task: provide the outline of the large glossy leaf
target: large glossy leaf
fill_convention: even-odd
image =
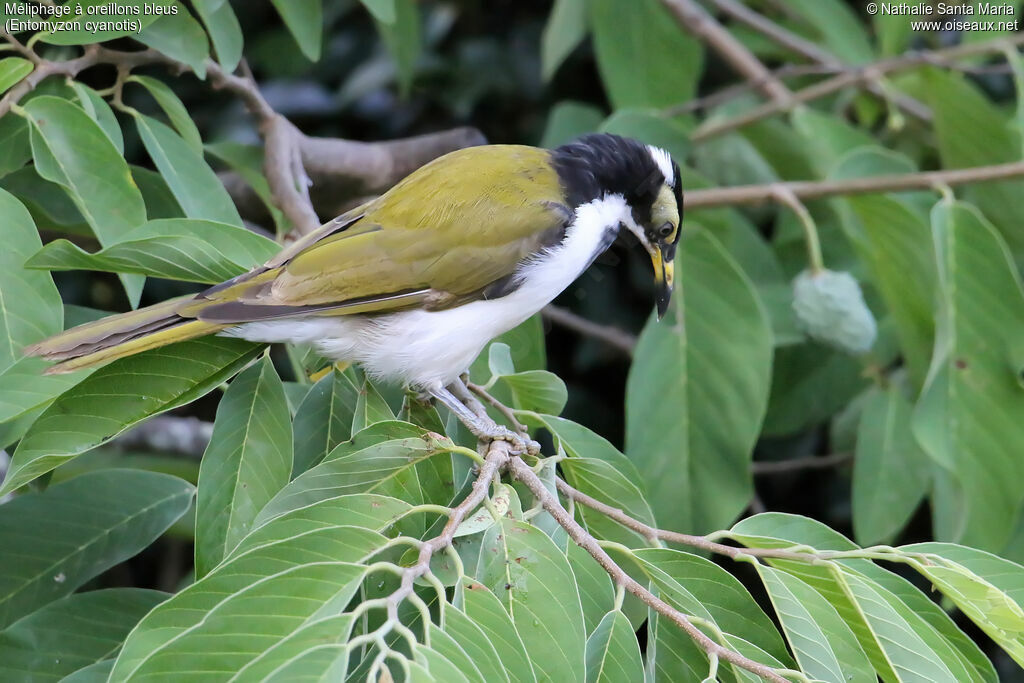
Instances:
[[[592,633],[607,613],[614,608],[615,592],[609,575],[586,550],[574,543],[568,543],[566,555],[575,578],[580,597],[584,618],[585,629],[588,634]]]
[[[853,633],[828,601],[819,593],[798,578],[760,563],[757,568],[801,670],[815,679],[835,683],[874,683],[878,678]]]
[[[26,358],[19,361],[0,374],[0,423],[9,422],[45,405],[81,381],[92,370],[85,370],[67,374],[46,376],[42,375],[49,363],[37,358]]]
[[[378,533],[357,527],[332,526],[323,527],[242,553],[166,601],[149,613],[127,638],[111,676],[113,680],[137,680],[153,677],[215,676],[225,680],[314,619],[340,613],[358,590],[366,570],[362,563],[387,541]]]
[[[0,117],[0,178],[23,167],[31,158],[31,149],[28,124],[22,117],[13,116]]]
[[[288,511],[340,495],[360,493],[373,493],[393,496],[414,504],[429,502],[446,504],[451,498],[445,498],[443,490],[451,484],[419,477],[419,467],[431,458],[447,452],[452,442],[407,423],[392,421],[374,424],[336,447],[323,462],[300,475],[280,491],[259,514],[258,524]]]
[[[633,551],[633,557],[637,558],[654,583],[666,598],[683,606],[687,613],[707,615],[724,632],[754,645],[778,659],[785,661],[789,657],[778,631],[767,616],[757,605],[748,591],[737,579],[713,562],[689,553],[663,548],[646,548]]]
[[[209,56],[209,41],[202,26],[180,3],[174,2],[178,9],[176,14],[164,16],[143,29],[135,38],[144,44],[170,57],[190,66],[200,79],[205,79],[206,73],[205,61]]]
[[[237,674],[239,680],[290,680],[285,671],[295,672],[291,667],[298,661],[312,653],[329,651],[333,654],[327,660],[325,674],[331,681],[330,672],[338,648],[343,646],[351,635],[352,627],[355,620],[352,614],[338,614],[310,620],[243,666]]]
[[[546,81],[551,80],[561,64],[584,39],[587,32],[587,7],[586,0],[555,0],[542,35],[541,46],[541,76]]]
[[[644,679],[644,671],[639,646],[635,634],[628,618],[619,610],[608,612],[587,640],[586,653],[586,679],[588,683],[614,682],[633,683],[641,683]]]
[[[222,0],[194,0],[193,5],[209,34],[218,61],[227,72],[234,72],[241,59],[243,44],[243,35],[237,18],[229,2]]]
[[[483,633],[495,649],[510,681],[517,683],[530,683],[538,680],[524,644],[510,616],[494,593],[482,584],[467,577],[461,580],[456,596],[456,604]]]
[[[70,86],[75,93],[79,106],[98,124],[120,153],[124,153],[124,139],[119,123],[109,104],[93,89],[77,81],[73,81]]]
[[[394,8],[394,20],[389,22],[380,20],[375,13],[378,29],[396,64],[397,78],[402,94],[408,94],[415,74],[415,65],[420,53],[422,40],[420,26],[419,5],[413,0],[392,0]]]
[[[502,662],[495,645],[481,628],[460,609],[448,606],[445,610],[445,619],[444,630],[455,639],[474,663],[484,681],[509,682],[510,678]]]
[[[959,629],[942,609],[908,581],[866,560],[856,559],[839,561],[843,571],[835,572],[822,565],[784,560],[770,560],[772,565],[789,573],[811,586],[829,602],[854,634],[876,671],[886,680],[897,680],[892,656],[899,648],[882,642],[844,579],[851,571],[871,584],[874,594],[864,593],[868,598],[881,599],[884,604],[878,615],[895,609],[903,621],[902,629],[911,624],[916,638],[924,641],[947,670],[961,671],[963,680],[993,682],[997,678],[991,663],[974,642]],[[814,520],[794,515],[767,513],[745,519],[734,526],[730,535],[745,545],[753,547],[786,547],[794,545],[807,545],[819,550],[852,550],[858,547],[837,532]]]
[[[132,179],[127,163],[106,134],[81,108],[64,99],[42,95],[31,100],[23,107],[31,123],[31,139],[35,168],[43,178],[64,187],[102,245],[106,246],[117,241],[124,235],[146,221],[146,211],[142,196]],[[135,275],[122,275],[120,278],[133,305],[137,304],[144,279]]]
[[[261,361],[242,372],[232,382],[219,404],[212,437],[201,462],[196,510],[195,572],[198,577],[205,575],[231,551],[251,529],[259,511],[289,480],[292,468],[292,425],[283,386],[269,358],[265,356]]]
[[[857,436],[853,486],[853,518],[855,537],[862,546],[889,541],[904,527],[931,486],[930,462],[914,438],[911,428],[912,406],[896,386],[869,396],[863,406]]]
[[[767,403],[772,354],[772,335],[766,314],[749,280],[724,250],[707,232],[700,230],[684,236],[676,261],[681,283],[666,321],[650,321],[641,336],[627,385],[627,452],[649,486],[649,501],[661,526],[681,531],[707,532],[727,524],[746,506],[753,491],[748,466]]]
[[[5,92],[33,71],[33,64],[29,60],[17,57],[7,57],[0,60],[0,94]]]
[[[585,633],[579,595],[571,569],[564,555],[547,535],[530,524],[504,519],[501,525],[492,526],[486,533],[475,577],[499,597],[512,619],[538,675],[546,680],[571,681],[584,681]]]
[[[200,154],[202,153],[203,145],[199,132],[184,104],[169,86],[156,78],[140,75],[132,75],[126,80],[143,86],[157,102],[181,137],[193,150]]]
[[[44,605],[71,593],[88,580],[146,548],[190,507],[194,488],[186,482],[173,476],[144,471],[114,469],[91,472],[56,485],[44,492],[20,496],[0,507],[0,543],[8,560],[0,565],[0,626],[4,627]]]
[[[205,394],[233,375],[256,355],[259,346],[240,340],[211,337],[176,344],[116,361],[96,371],[85,380],[63,394],[38,418],[15,451],[7,476],[0,488],[0,495],[10,492],[72,458],[105,442],[147,417],[185,404]]]
[[[0,253],[0,386],[3,385],[3,372],[18,362],[23,347],[60,331],[63,318],[63,310],[60,296],[50,275],[26,270],[23,265],[30,255],[41,247],[40,239],[30,215],[23,205],[10,193],[0,190],[0,220],[4,227],[4,248]],[[0,402],[7,397],[0,393]]]
[[[928,102],[934,114],[934,126],[944,168],[954,168],[986,165],[1020,160],[1021,150],[1021,133],[1009,126],[1007,116],[962,75],[930,68],[926,73],[926,79]],[[988,219],[994,223],[1008,244],[1018,266],[1024,261],[1024,232],[1020,226],[1019,201],[1024,192],[1024,181],[1014,179],[972,185],[964,190],[964,196],[978,206]]]
[[[844,61],[852,63],[862,63],[872,60],[874,56],[867,33],[856,15],[850,8],[840,0],[781,0],[783,5],[804,20],[804,24],[813,27],[814,37],[826,46],[828,50]]]
[[[67,240],[56,240],[49,243],[27,261],[28,267],[52,270],[73,270],[78,269],[125,273],[138,273],[162,278],[214,284],[232,278],[267,260],[279,250],[279,246],[267,238],[245,229],[224,223],[187,218],[152,220],[127,234],[118,242],[95,253],[89,253]]]
[[[187,216],[191,218],[216,221],[242,227],[242,221],[227,191],[203,158],[201,151],[193,148],[170,128],[156,120],[137,113],[135,118],[141,139],[154,163]]]
[[[970,205],[942,201],[932,211],[932,225],[939,266],[940,304],[935,352],[928,379],[913,417],[914,434],[925,450],[956,482],[955,490],[938,488],[932,503],[937,507],[939,540],[964,540],[981,549],[999,551],[1004,547],[1016,523],[1024,492],[1016,483],[1024,474],[1024,464],[1018,456],[1018,445],[1024,437],[1024,423],[1018,418],[1024,408],[1024,392],[1019,381],[1024,359],[1019,350],[1024,337],[1024,293],[1008,249],[993,226]]]
[[[61,25],[58,30],[40,32],[42,41],[59,45],[83,45],[102,42],[136,34],[141,29],[153,23],[161,16],[152,11],[144,12],[146,7],[157,7],[162,9],[173,4],[173,0],[123,0],[120,5],[135,9],[131,14],[113,16],[95,13],[96,8],[109,6],[102,0],[73,0],[65,5],[69,13],[66,17],[69,26]]]
[[[895,324],[901,350],[915,389],[923,384],[931,354],[934,335],[933,299],[936,275],[933,254],[921,248],[929,239],[929,229],[925,217],[901,198],[877,195],[863,195],[845,200],[858,220],[862,238],[855,241],[873,274],[872,282],[879,291]],[[845,179],[888,172],[907,172],[914,170],[899,162],[892,152],[878,148],[859,150],[842,159],[830,177],[837,179]]]
[[[689,100],[693,95],[703,67],[703,51],[699,41],[684,32],[659,0],[638,0],[632,3],[629,12],[623,12],[620,3],[615,0],[596,0],[590,3],[590,20],[599,71],[609,99],[617,109],[632,107],[663,107]],[[670,54],[674,59],[663,59]]]
[[[336,369],[326,375],[311,388],[296,411],[294,426],[294,454],[293,475],[297,476],[319,463],[337,446],[351,437],[351,429],[359,391],[354,372],[350,369],[343,372]]]
[[[320,57],[323,30],[322,7],[322,0],[272,0],[273,4],[284,21],[303,54],[312,61],[317,61]]]
[[[19,620],[0,632],[0,678],[8,682],[23,681],[27,682],[57,681],[77,670],[104,660],[117,651],[128,633],[148,611],[168,597],[167,593],[139,588],[116,588],[73,594],[49,604]]]

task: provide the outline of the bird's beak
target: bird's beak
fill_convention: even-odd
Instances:
[[[648,249],[652,262],[656,285],[656,299],[659,322],[664,317],[668,309],[673,289],[674,273],[674,260],[666,258],[661,248],[653,244]]]

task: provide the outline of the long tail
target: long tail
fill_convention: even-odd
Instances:
[[[229,326],[222,323],[213,323],[179,315],[179,311],[186,304],[195,302],[194,296],[186,296],[130,312],[112,316],[68,330],[25,349],[25,354],[60,362],[46,370],[46,374],[60,374],[94,366],[169,344],[215,333]]]

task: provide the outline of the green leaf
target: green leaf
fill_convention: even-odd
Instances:
[[[749,468],[753,448],[767,404],[772,355],[772,336],[767,317],[752,285],[732,259],[705,230],[685,235],[678,251],[677,268],[682,283],[665,322],[650,321],[641,336],[627,383],[627,452],[649,486],[649,500],[660,525],[680,531],[707,532],[729,523],[747,504],[753,491]]]
[[[183,5],[176,1],[172,4],[178,8],[177,14],[164,16],[143,29],[135,39],[165,55],[188,65],[200,79],[206,79],[206,62],[210,54],[209,40],[202,26]]]
[[[586,646],[586,679],[588,683],[611,682],[626,682],[641,683],[644,679],[644,671],[638,641],[629,620],[621,611],[615,610],[608,613],[589,637]]]
[[[15,57],[0,58],[0,94],[4,93],[32,72],[34,68],[33,63],[26,59]]]
[[[895,324],[902,351],[915,389],[923,384],[931,354],[934,337],[933,297],[935,290],[936,269],[933,255],[920,248],[931,238],[926,219],[903,200],[892,196],[864,195],[845,199],[859,223],[863,239],[853,240],[873,273],[871,281],[880,293]],[[878,174],[894,168],[898,162],[892,152],[878,148],[857,150],[843,158],[829,177],[833,179],[848,179]],[[902,165],[900,173],[914,170]]]
[[[544,28],[541,39],[541,73],[543,81],[550,81],[564,61],[583,40],[588,32],[586,0],[556,0]]]
[[[321,617],[338,615],[359,589],[367,568],[361,564],[388,542],[381,534],[357,527],[331,526],[310,530],[294,538],[281,539],[236,556],[151,611],[128,636],[111,674],[113,680],[186,676],[188,671],[225,680]]]
[[[56,681],[83,668],[104,660],[117,650],[129,632],[148,611],[168,597],[167,593],[139,588],[114,588],[70,595],[47,605],[21,619],[0,632],[0,677],[7,681]]]
[[[207,393],[234,374],[254,357],[260,347],[242,340],[208,337],[156,349],[116,361],[100,369],[60,396],[35,422],[14,453],[7,476],[0,488],[0,496],[10,492],[82,453],[102,444],[149,416],[186,404]]]
[[[361,3],[371,14],[377,21],[387,24],[395,23],[397,17],[396,0],[360,0]]]
[[[107,469],[84,474],[51,487],[44,492],[19,496],[0,507],[0,543],[9,557],[18,557],[17,562],[5,562],[0,568],[0,627],[5,627],[51,602],[71,593],[88,580],[146,548],[189,508],[195,488],[173,476],[136,470]]]
[[[273,4],[284,21],[303,54],[312,61],[316,61],[320,59],[323,29],[322,0],[272,0]]]
[[[258,516],[256,525],[286,512],[335,496],[358,493],[374,493],[393,496],[414,504],[430,502],[445,504],[451,499],[442,494],[443,482],[419,480],[419,466],[435,456],[448,452],[451,442],[407,423],[388,421],[377,423],[355,434],[352,439],[339,445],[318,465],[301,474],[275,495]]]
[[[591,634],[608,612],[614,609],[615,592],[609,575],[585,549],[575,543],[568,543],[566,555],[576,580],[584,616],[585,632]]]
[[[742,584],[733,576],[711,561],[689,553],[663,548],[645,548],[632,551],[633,557],[637,559],[666,599],[676,602],[688,613],[709,617],[724,632],[748,642],[781,661],[787,661],[789,657],[779,632]]]
[[[124,154],[124,144],[123,135],[118,121],[109,104],[93,89],[76,81],[72,81],[70,85],[74,91],[81,107],[100,127],[115,146],[119,153]]]
[[[362,387],[358,394],[354,411],[351,431],[354,433],[362,430],[376,423],[394,420],[395,416],[388,404],[372,382],[367,377],[362,383]]]
[[[656,110],[630,109],[620,109],[603,122],[600,131],[633,138],[662,148],[669,152],[675,160],[689,157],[690,145],[686,129],[677,123],[663,116]]]
[[[311,388],[296,411],[294,423],[294,455],[293,476],[297,476],[318,464],[337,446],[352,436],[351,429],[359,390],[354,380],[354,373],[350,370],[342,372],[335,369],[326,375]]]
[[[289,480],[292,468],[292,425],[283,386],[269,359],[266,355],[261,361],[242,372],[233,380],[218,407],[213,433],[201,463],[196,511],[195,574],[201,578],[226,556],[251,529],[258,513]]]
[[[940,201],[932,211],[933,234],[939,263],[940,303],[935,352],[925,387],[914,413],[913,431],[926,453],[956,481],[956,491],[937,491],[932,503],[949,522],[936,531],[941,540],[965,540],[979,548],[996,551],[1003,548],[1015,526],[1024,491],[1014,484],[1024,475],[1024,465],[1016,455],[1017,445],[1024,436],[1024,424],[1018,418],[1024,402],[1019,379],[1024,361],[1017,350],[1024,328],[1019,322],[1024,314],[1024,301],[1020,280],[1007,248],[994,227],[969,204]]]
[[[401,93],[405,96],[409,94],[415,74],[416,63],[421,51],[421,35],[418,5],[415,0],[392,0],[395,11],[395,18],[393,22],[384,22],[375,16],[380,34],[395,62],[398,81]]]
[[[170,128],[152,118],[136,113],[135,118],[140,136],[150,156],[187,216],[191,218],[212,220],[241,227],[242,222],[232,201],[223,185],[204,159],[200,151],[192,148]]]
[[[684,32],[665,7],[657,0],[638,0],[632,3],[629,12],[623,12],[621,4],[615,0],[593,0],[590,4],[590,20],[599,72],[609,99],[616,109],[631,107],[660,108],[687,101],[693,97],[703,66],[703,49],[697,40]]]
[[[235,71],[242,57],[243,41],[243,35],[237,18],[229,2],[222,0],[193,0],[193,5],[206,27],[216,53],[217,60],[228,74]]]
[[[21,417],[47,404],[55,398],[80,382],[92,370],[85,370],[67,374],[46,376],[42,374],[50,364],[38,358],[23,358],[0,374],[0,423],[4,423]]]
[[[914,438],[911,428],[912,406],[896,387],[891,387],[886,390],[869,396],[863,407],[858,430],[853,485],[853,521],[856,540],[864,546],[889,541],[904,527],[929,489],[931,482],[930,462]]]
[[[41,96],[31,100],[23,107],[31,123],[31,141],[36,170],[45,179],[64,187],[102,245],[107,246],[146,221],[146,211],[142,196],[132,179],[127,163],[101,128],[79,107],[66,100],[50,96]],[[123,274],[120,278],[133,305],[138,303],[144,277]]]
[[[28,124],[23,118],[16,116],[0,117],[0,178],[20,169],[32,158]]]
[[[41,41],[58,45],[85,45],[103,42],[127,36],[134,36],[139,31],[159,19],[161,15],[145,11],[147,7],[170,7],[174,0],[119,0],[119,6],[136,8],[131,14],[117,15],[97,14],[94,9],[109,6],[104,0],[73,0],[63,5],[68,13],[65,18],[77,28],[63,27],[59,30],[39,32]]]
[[[460,609],[449,605],[445,610],[444,631],[453,637],[471,658],[484,681],[509,682],[510,678],[503,665],[496,646],[482,629]]]
[[[151,77],[139,75],[132,75],[126,81],[137,83],[145,88],[157,102],[181,137],[196,153],[203,154],[203,143],[199,132],[184,104],[168,85],[157,79]]]
[[[952,600],[973,622],[979,626],[1020,665],[1024,666],[1024,610],[1021,606],[1024,601],[1024,567],[991,554],[970,548],[942,543],[923,543],[899,548],[902,553],[929,553],[934,556],[910,564],[933,583],[935,587]]]
[[[557,103],[551,108],[542,138],[539,146],[550,149],[569,142],[586,133],[594,132],[598,129],[605,117],[604,113],[598,108],[592,105],[574,101],[566,100]]]
[[[856,638],[830,603],[819,593],[796,577],[762,564],[756,564],[757,569],[771,600],[801,670],[815,679],[835,683],[875,683],[877,677]]]
[[[94,663],[62,678],[60,683],[107,683],[111,671],[115,660],[111,658]]]
[[[501,376],[498,384],[509,388],[512,396],[512,407],[518,410],[528,410],[546,414],[557,415],[563,410],[568,398],[568,393],[564,382],[557,376],[545,370],[530,370]]]
[[[456,607],[462,609],[471,621],[480,628],[499,656],[508,678],[515,683],[528,683],[537,681],[534,671],[534,665],[520,636],[510,616],[498,598],[484,585],[467,577],[462,577],[456,593]]]
[[[62,327],[63,311],[61,299],[50,275],[25,269],[23,265],[30,255],[41,247],[40,239],[30,215],[23,205],[10,193],[0,189],[0,222],[4,227],[4,249],[0,251],[0,388],[3,384],[3,373],[20,359],[22,348],[60,331]],[[3,414],[2,402],[10,399],[0,392],[0,415]]]
[[[584,680],[585,640],[582,610],[574,576],[565,556],[545,533],[527,523],[504,519],[486,532],[476,578],[499,597],[512,619],[536,671],[544,680],[579,681]]]
[[[813,37],[844,62],[855,64],[865,63],[875,58],[864,26],[852,9],[840,0],[782,0],[782,4],[810,25],[813,30]]]
[[[294,667],[308,654],[326,651],[330,654],[324,662],[305,661],[302,668],[324,666],[325,680],[344,678],[343,671],[335,676],[329,675],[339,651],[350,637],[355,618],[350,614],[339,614],[311,621],[297,629],[241,668],[238,674],[239,680],[293,680],[289,675],[299,675]]]
[[[205,145],[206,152],[225,164],[233,170],[247,183],[251,186],[273,219],[278,234],[285,234],[292,228],[287,219],[274,203],[267,180],[263,174],[263,147],[248,145],[224,141]]]
[[[980,90],[961,75],[936,69],[926,69],[925,74],[926,95],[934,116],[934,124],[939,150],[944,168],[958,168],[1018,161],[1021,155],[1021,133],[1009,126],[1007,114],[990,102]],[[964,189],[962,196],[976,205],[999,230],[1018,264],[1024,263],[1024,231],[1020,230],[1019,200],[1024,193],[1024,182],[1018,179],[975,184]]]
[[[828,175],[838,161],[846,155],[866,146],[874,146],[875,141],[867,132],[855,127],[840,117],[819,111],[803,105],[792,112],[791,117],[794,128],[800,132],[809,148],[808,155],[821,175]]]
[[[262,236],[241,227],[207,220],[181,218],[153,220],[130,232],[114,244],[95,253],[86,252],[68,240],[56,240],[47,244],[26,262],[27,267],[59,271],[77,269],[124,273],[136,273],[170,279],[215,284],[234,277],[264,262],[279,251],[279,246]]]

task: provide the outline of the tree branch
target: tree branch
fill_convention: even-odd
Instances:
[[[632,356],[637,340],[635,336],[616,327],[593,322],[564,308],[550,304],[540,311],[544,318],[584,336],[596,339],[604,343],[628,356]]]
[[[680,26],[710,46],[738,72],[773,101],[786,107],[792,98],[792,92],[779,80],[741,43],[699,5],[693,0],[661,0],[675,17]]]
[[[696,626],[689,617],[659,598],[621,569],[593,537],[576,522],[528,465],[519,458],[511,458],[508,464],[509,472],[530,490],[534,497],[580,547],[584,548],[612,578],[616,584],[637,597],[648,606],[680,627],[705,652],[776,683],[786,683],[786,679],[773,668],[750,659],[714,641]]]
[[[787,102],[772,101],[736,117],[717,121],[709,121],[697,128],[691,136],[692,142],[700,142],[775,115],[791,110],[797,105],[827,96],[848,87],[876,81],[886,74],[930,64],[941,65],[946,62],[970,56],[1000,51],[1009,46],[1014,47],[1024,43],[1024,34],[984,42],[963,44],[947,49],[907,54],[847,70],[831,78],[795,92]]]
[[[751,472],[756,476],[819,469],[826,469],[847,463],[853,459],[853,453],[847,452],[841,452],[822,456],[812,456],[773,461],[759,461],[751,463]]]
[[[793,33],[736,0],[710,0],[711,4],[718,10],[767,37],[788,50],[807,58],[821,65],[845,70],[850,67],[833,55],[816,44]],[[865,86],[870,92],[892,102],[908,113],[924,121],[930,121],[932,117],[930,109],[915,98],[896,92],[889,92],[879,81],[868,81]]]
[[[801,181],[691,190],[683,196],[685,209],[695,209],[728,206],[753,205],[771,202],[790,193],[801,200],[810,200],[838,196],[873,193],[887,193],[914,190],[929,190],[942,185],[952,186],[1019,177],[1024,175],[1024,161],[978,167],[869,177],[835,181]]]

